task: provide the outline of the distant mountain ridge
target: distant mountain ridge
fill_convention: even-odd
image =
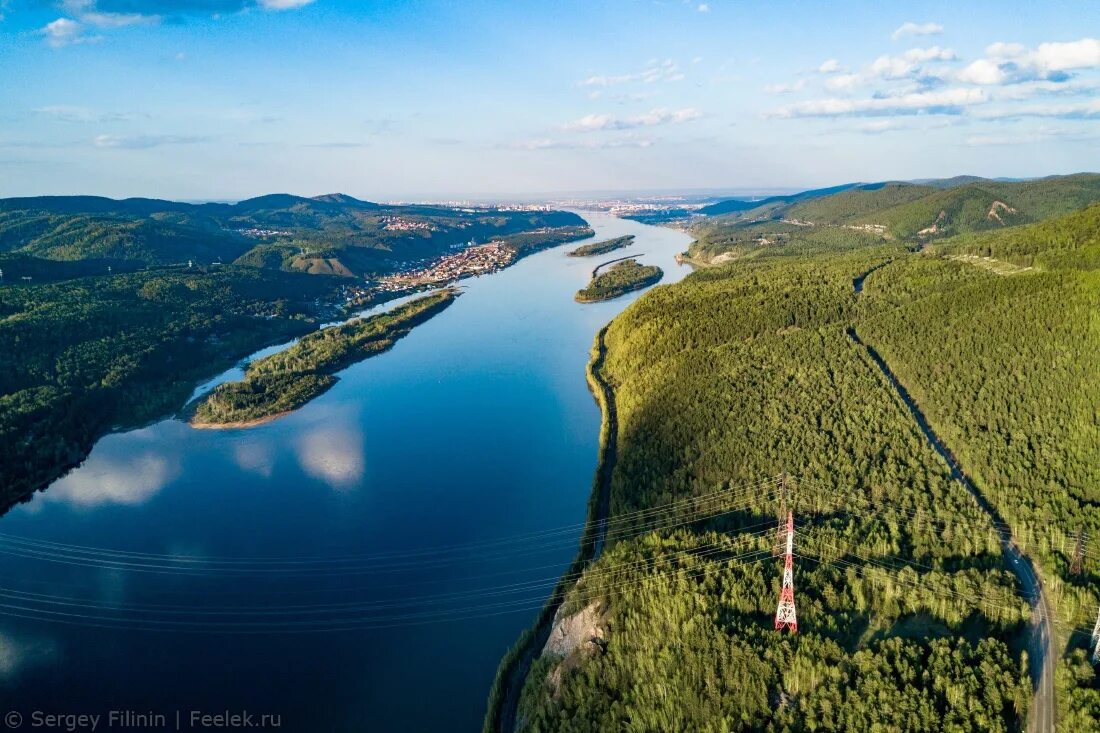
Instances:
[[[818,189],[751,202],[732,200],[702,208],[699,212],[721,221],[785,219],[807,224],[876,228],[893,237],[927,239],[1034,222],[1078,209],[1100,200],[1100,174],[1082,173],[1019,181],[999,180],[967,176],[921,182],[885,182],[870,184],[848,184],[827,189]]]
[[[257,267],[348,276],[390,270],[406,262],[430,259],[468,241],[482,241],[545,227],[580,226],[585,222],[573,213],[492,209],[460,209],[427,205],[381,205],[337,192],[311,197],[276,192],[232,203],[186,203],[146,198],[113,199],[95,196],[47,196],[0,199],[0,252],[58,260],[97,259],[158,265],[188,262],[234,262]]]

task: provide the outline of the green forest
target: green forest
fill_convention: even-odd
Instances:
[[[634,259],[627,259],[616,263],[594,276],[585,288],[577,292],[575,298],[579,302],[593,302],[611,299],[631,291],[643,288],[659,281],[663,276],[663,271],[657,266],[640,264]]]
[[[1003,229],[1073,212],[1100,200],[1100,174],[1076,174],[1021,181],[1003,181],[967,176],[928,182],[891,182],[851,185],[770,198],[757,202],[734,200],[705,207],[699,211],[707,216],[707,222],[722,226],[738,223],[750,224],[767,220],[787,220],[820,227],[843,227],[853,230],[878,226],[880,232],[896,239],[933,239],[968,233]]]
[[[611,475],[607,548],[563,594],[559,616],[596,608],[600,638],[562,657],[544,653],[529,671],[520,702],[517,728],[528,731],[729,730],[1020,730],[1032,693],[1024,641],[1029,610],[990,522],[936,453],[893,388],[849,329],[883,356],[972,481],[1010,526],[1019,545],[1037,564],[1056,609],[1058,718],[1066,730],[1100,729],[1100,683],[1084,652],[1099,602],[1100,553],[1086,553],[1080,576],[1068,573],[1077,529],[1098,537],[1100,414],[1100,287],[1094,258],[1100,224],[1096,207],[1033,224],[941,239],[930,248],[864,230],[770,222],[704,221],[689,254],[708,266],[673,286],[650,291],[610,324],[600,376],[612,386],[618,427]],[[772,553],[780,505],[796,512],[795,577],[800,630],[793,636],[772,630],[782,566]],[[792,474],[786,493],[755,483],[782,470]],[[979,257],[1006,259],[1015,269],[995,269]],[[718,492],[723,499],[700,513],[697,503]]]
[[[418,325],[445,309],[457,298],[459,290],[448,288],[397,307],[385,313],[320,330],[302,337],[292,347],[250,363],[242,381],[223,383],[210,392],[199,404],[191,421],[195,426],[243,425],[269,418],[298,408],[333,386],[337,380],[335,373],[361,360],[384,352]]]
[[[319,302],[332,302],[339,292],[336,279],[228,266],[211,268],[168,268],[120,274],[61,279],[71,273],[71,264],[38,260],[32,265],[41,276],[33,282],[0,286],[0,431],[0,474],[4,477],[0,499],[5,507],[51,480],[84,458],[95,439],[110,429],[136,426],[179,408],[198,381],[228,367],[254,350],[312,331],[319,321]]]

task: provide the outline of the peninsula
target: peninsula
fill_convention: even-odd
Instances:
[[[300,407],[329,389],[338,381],[335,373],[363,359],[383,353],[418,325],[445,309],[457,298],[459,291],[453,287],[411,301],[385,313],[317,331],[305,336],[288,349],[251,363],[242,381],[220,384],[198,404],[190,423],[197,428],[224,428],[247,427],[269,421]]]

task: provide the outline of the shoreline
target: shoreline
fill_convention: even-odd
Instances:
[[[607,353],[606,336],[610,323],[599,330],[594,340],[586,370],[586,382],[601,411],[601,419],[597,463],[587,507],[585,527],[574,560],[564,572],[533,624],[525,630],[501,660],[490,691],[483,733],[512,733],[516,728],[519,701],[532,663],[536,661],[549,636],[555,616],[569,589],[567,580],[599,557],[602,551],[609,517],[611,477],[617,454],[617,414],[613,389],[603,378],[602,369]]]
[[[201,422],[196,422],[193,418],[186,421],[189,427],[200,430],[218,430],[241,429],[253,427],[275,421],[280,418],[295,412],[299,408],[295,408],[255,419],[221,423]]]

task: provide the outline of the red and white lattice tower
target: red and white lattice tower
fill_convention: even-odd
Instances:
[[[781,630],[786,627],[793,632],[797,632],[797,621],[794,597],[793,566],[793,545],[794,535],[793,512],[788,512],[786,532],[786,541],[785,562],[782,588],[780,594],[775,620],[775,630]]]

